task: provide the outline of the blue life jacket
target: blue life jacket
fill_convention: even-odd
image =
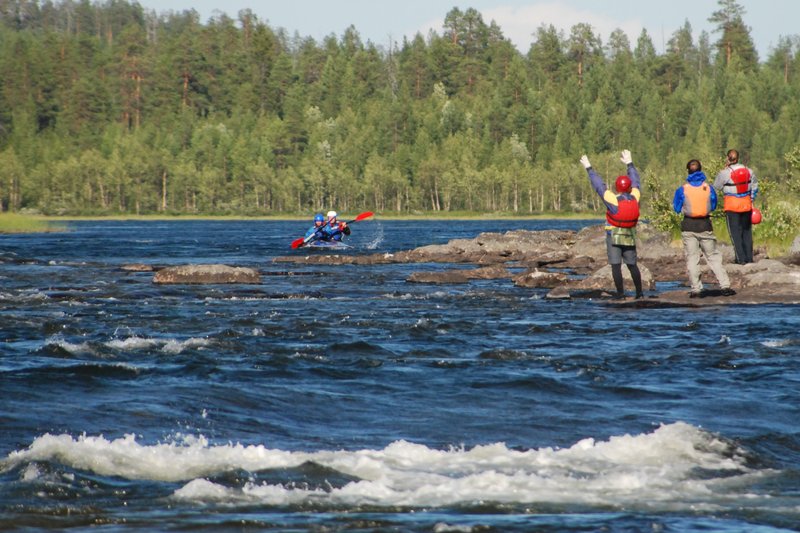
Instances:
[[[329,240],[329,238],[325,232],[325,226],[318,226],[314,225],[306,231],[305,238],[307,239],[316,235],[316,240]]]
[[[322,232],[325,236],[324,240],[330,240],[341,241],[343,236],[343,232],[339,228],[339,223],[337,222],[333,228],[329,223],[323,226]]]

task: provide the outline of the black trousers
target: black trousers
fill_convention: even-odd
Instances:
[[[735,253],[735,262],[739,264],[753,263],[753,252],[752,229],[751,211],[741,212],[733,212],[725,211],[727,226]]]

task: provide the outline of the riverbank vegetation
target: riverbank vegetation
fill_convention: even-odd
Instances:
[[[567,35],[546,24],[530,28],[536,38],[528,51],[518,51],[494,22],[486,22],[475,9],[451,9],[440,31],[386,43],[363,42],[356,28],[318,41],[271,27],[247,9],[232,17],[221,13],[203,24],[194,10],[160,13],[145,10],[137,2],[45,2],[18,0],[0,4],[0,205],[4,211],[35,210],[46,215],[299,215],[332,207],[349,213],[364,210],[442,215],[457,212],[506,213],[521,216],[547,212],[599,213],[602,209],[577,159],[585,152],[608,182],[623,171],[617,152],[628,147],[644,176],[644,206],[649,217],[674,228],[669,209],[672,191],[682,182],[687,159],[700,158],[711,179],[727,148],[738,148],[760,179],[765,223],[758,229],[776,239],[800,225],[800,216],[789,206],[799,197],[791,175],[800,171],[800,37],[782,36],[766,58],[758,58],[742,8],[734,0],[719,0],[718,10],[706,15],[717,25],[713,33],[695,35],[689,22],[670,36],[661,54],[645,30],[633,42],[618,29],[604,43],[589,24],[575,24]]]
[[[12,213],[0,213],[0,234],[9,233],[27,233],[53,231],[59,231],[62,227],[58,224],[41,217]]]

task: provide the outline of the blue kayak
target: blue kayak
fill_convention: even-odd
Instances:
[[[351,246],[341,241],[331,241],[317,240],[304,245],[303,248],[312,248],[327,249],[329,250],[334,249],[338,249],[342,250],[351,248]]]

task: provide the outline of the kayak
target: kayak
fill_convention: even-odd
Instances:
[[[307,242],[310,237],[302,237],[292,241],[291,246],[292,249],[296,249],[302,247],[323,247],[327,249],[336,248],[345,249],[351,247],[338,241],[323,241]],[[346,222],[346,224],[351,224],[368,218],[373,216],[372,212],[367,211],[360,214],[354,219]],[[315,234],[321,230],[319,229],[315,229]]]
[[[329,250],[334,249],[342,250],[351,248],[352,246],[345,243],[341,241],[328,241],[319,240],[313,241],[303,246],[303,248],[312,248],[325,249]]]

